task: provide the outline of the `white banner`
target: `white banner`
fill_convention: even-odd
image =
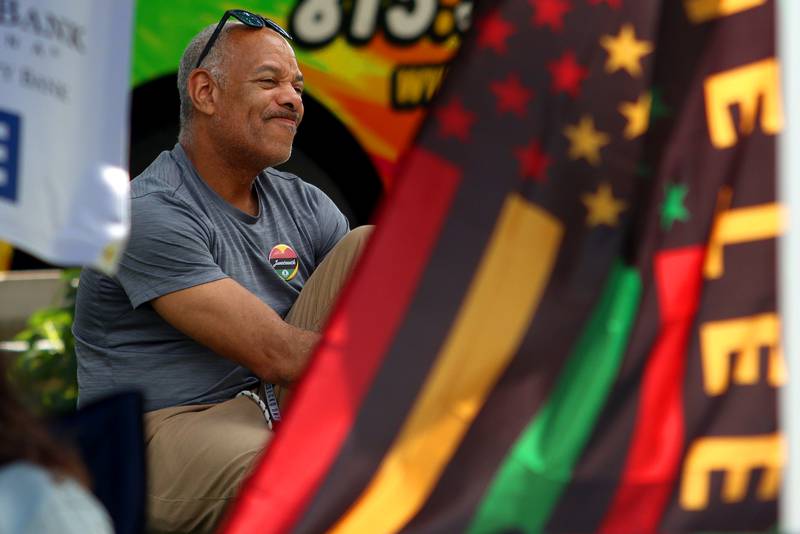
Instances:
[[[793,533],[800,532],[800,409],[800,219],[800,104],[797,99],[800,92],[800,36],[795,25],[800,18],[800,3],[796,0],[783,0],[776,6],[776,23],[781,71],[785,126],[779,137],[778,153],[779,175],[779,200],[788,210],[789,218],[787,230],[779,241],[779,301],[782,329],[784,354],[787,362],[788,381],[780,390],[780,426],[788,444],[788,462],[784,469],[780,502],[780,520],[777,532]]]
[[[112,273],[127,236],[129,225],[129,182],[127,170],[128,101],[133,0],[0,0],[0,238],[49,262],[62,265],[90,265]]]

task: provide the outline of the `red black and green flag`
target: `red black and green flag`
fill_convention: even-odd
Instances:
[[[774,36],[774,3],[767,0],[502,0],[478,3],[474,25],[383,210],[371,242],[325,331],[324,339],[293,400],[288,416],[230,515],[225,533],[255,532],[590,532],[623,533],[762,530],[774,525],[784,450],[776,419],[776,389],[784,380],[775,291],[775,241],[783,222],[775,197],[775,138],[782,120]]]

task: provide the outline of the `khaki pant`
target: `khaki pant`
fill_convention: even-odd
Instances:
[[[197,405],[166,408],[145,414],[145,432],[148,466],[148,528],[150,532],[193,533],[213,532],[227,505],[235,496],[245,476],[251,471],[258,456],[272,436],[261,411],[253,401],[245,397],[239,397],[214,405]],[[285,321],[303,329],[319,331],[330,311],[332,305],[370,233],[372,227],[361,227],[353,230],[338,243],[309,279]]]

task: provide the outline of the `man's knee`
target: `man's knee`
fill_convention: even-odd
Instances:
[[[374,229],[374,225],[363,225],[353,229],[343,237],[337,247],[344,247],[350,249],[354,249],[360,252],[370,237]]]
[[[374,225],[363,225],[352,229],[345,237],[354,237],[358,239],[365,240],[369,238],[375,227]]]

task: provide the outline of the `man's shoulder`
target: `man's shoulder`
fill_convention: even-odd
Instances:
[[[289,172],[283,171],[270,167],[268,167],[261,172],[258,179],[272,183],[276,188],[285,189],[291,189],[301,187],[308,184],[301,179],[296,175]]]
[[[172,196],[176,194],[182,187],[184,183],[184,172],[172,151],[163,151],[150,165],[131,181],[131,198],[135,199],[149,196],[155,193],[161,193]]]
[[[263,173],[267,179],[277,179],[282,180],[289,183],[298,182],[302,182],[302,180],[296,175],[292,173],[285,171],[280,170],[272,167],[267,167],[263,172]]]
[[[349,230],[348,220],[334,201],[328,194],[315,185],[305,181],[291,173],[270,168],[266,168],[258,177],[263,183],[269,203],[271,195],[276,195],[283,201],[276,204],[292,211],[292,220],[302,220],[321,230],[317,233],[324,244],[321,249],[326,253],[332,245]]]
[[[272,189],[283,195],[296,196],[304,198],[311,198],[326,197],[325,193],[316,186],[304,180],[292,173],[269,167],[260,173],[259,178],[265,185],[269,184],[269,189]]]

